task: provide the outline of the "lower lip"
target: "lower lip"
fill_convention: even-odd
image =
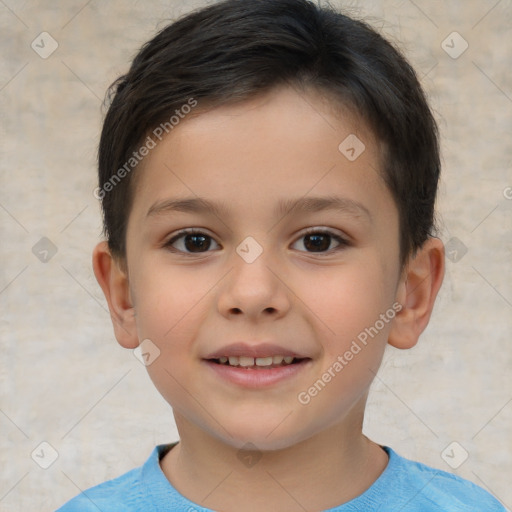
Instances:
[[[280,367],[265,369],[254,369],[239,367],[235,367],[223,364],[219,364],[205,359],[204,363],[210,368],[219,376],[229,382],[248,388],[260,388],[269,387],[285,380],[292,378],[304,370],[311,363],[311,359],[305,359],[300,362]]]

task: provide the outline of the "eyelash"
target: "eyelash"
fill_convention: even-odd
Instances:
[[[315,234],[320,235],[325,235],[329,236],[339,244],[338,246],[333,249],[321,252],[301,251],[299,252],[305,252],[309,254],[324,255],[339,251],[351,245],[349,241],[338,234],[327,229],[315,228],[308,228],[297,240],[297,241],[309,235]],[[173,248],[172,245],[177,241],[187,235],[201,235],[213,240],[215,239],[203,231],[192,228],[182,230],[162,245],[163,247],[172,252],[190,255],[200,254],[204,254],[212,251],[208,250],[196,253],[184,251]]]

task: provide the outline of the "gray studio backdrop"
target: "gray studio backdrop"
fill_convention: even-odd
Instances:
[[[115,341],[106,303],[92,272],[91,252],[101,235],[100,203],[94,198],[96,153],[102,117],[101,105],[107,86],[126,69],[139,46],[168,21],[205,3],[200,1],[70,0],[65,2],[2,0],[0,4],[0,38],[2,50],[0,65],[0,254],[0,510],[5,511],[50,511],[84,489],[142,464],[154,445],[178,439],[170,408],[154,389],[140,361]],[[429,95],[441,129],[444,165],[439,204],[440,235],[447,246],[447,274],[431,323],[416,348],[405,352],[390,347],[371,393],[365,424],[365,434],[406,456],[473,480],[512,508],[512,352],[511,343],[512,321],[512,78],[512,0],[375,1],[332,2],[369,21],[402,48],[415,67]]]

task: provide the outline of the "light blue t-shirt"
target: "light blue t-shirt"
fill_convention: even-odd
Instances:
[[[389,456],[388,465],[380,476],[367,491],[348,502],[324,512],[498,512],[507,512],[505,508],[488,492],[476,485],[455,475],[403,458],[388,447],[383,447]],[[167,512],[171,511],[188,512],[212,512],[212,509],[203,508],[181,495],[169,482],[160,467],[159,460],[176,443],[156,446],[143,466],[132,470],[119,477],[101,484],[83,492],[55,512]]]

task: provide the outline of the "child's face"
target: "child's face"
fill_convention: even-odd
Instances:
[[[178,424],[185,421],[237,448],[250,441],[262,449],[284,448],[311,437],[340,422],[356,425],[362,418],[366,394],[383,355],[400,281],[398,212],[382,178],[377,144],[365,127],[348,115],[336,117],[317,95],[300,95],[285,87],[266,96],[239,105],[222,107],[181,122],[144,160],[127,229],[127,255],[130,295],[135,310],[138,339],[150,339],[161,352],[147,370],[162,395],[172,405]],[[285,370],[233,369],[205,360],[214,353],[230,355],[228,346],[237,342],[252,346],[266,343],[280,346],[261,356],[294,354],[308,360]],[[338,197],[342,207],[311,211],[297,209],[275,212],[281,202]],[[219,206],[220,211],[179,211],[161,207],[167,201],[186,198],[207,200]],[[352,162],[337,147],[352,133],[366,145],[361,155]],[[203,235],[178,238],[170,248],[164,245],[184,228],[192,228]],[[275,382],[257,383],[253,374],[265,375],[277,375]],[[359,352],[352,343],[368,328],[366,345],[359,341]],[[308,390],[329,371],[317,393]],[[313,227],[317,236],[304,234]],[[337,241],[336,235],[347,241],[346,245]]]

